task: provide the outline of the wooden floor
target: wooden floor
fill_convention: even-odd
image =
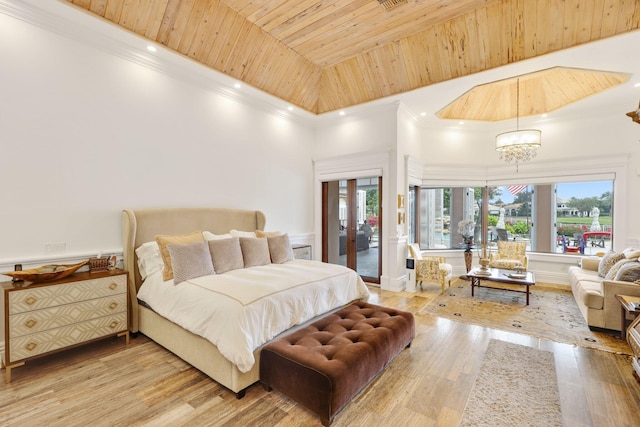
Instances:
[[[165,350],[141,335],[125,347],[123,339],[110,339],[33,361],[13,371],[13,383],[0,385],[0,425],[5,426],[218,426],[307,426],[320,425],[318,418],[277,392],[268,393],[259,385],[251,386],[243,399],[237,400],[233,394]],[[493,338],[552,351],[555,355],[564,426],[640,426],[640,384],[631,367],[629,357],[571,346],[427,316],[416,316],[416,337],[411,347],[403,351],[383,373],[366,388],[336,417],[333,426],[457,426],[462,414],[489,340]],[[394,293],[373,288],[370,302],[415,312],[430,300],[425,294]]]

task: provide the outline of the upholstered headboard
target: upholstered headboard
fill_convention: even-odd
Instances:
[[[266,219],[262,211],[219,208],[167,208],[163,209],[123,210],[122,216],[123,224],[123,255],[124,267],[129,273],[129,287],[131,312],[130,316],[131,322],[130,329],[133,333],[138,331],[138,307],[136,295],[142,282],[138,267],[135,249],[144,243],[155,240],[156,235],[168,235],[189,233],[195,231],[209,231],[215,234],[223,234],[232,229],[247,231],[264,230]]]

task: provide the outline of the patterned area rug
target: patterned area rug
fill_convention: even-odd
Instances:
[[[621,339],[618,333],[610,333],[590,330],[587,325],[570,291],[556,288],[537,285],[531,287],[530,306],[525,305],[525,294],[495,289],[476,288],[475,297],[471,297],[470,281],[456,280],[451,287],[446,289],[445,294],[438,296],[420,311],[417,315],[430,315],[501,330],[523,334],[552,341],[602,350],[622,354],[631,354],[631,350],[627,342]],[[492,285],[490,281],[482,284]],[[495,284],[500,287],[509,285]]]
[[[491,339],[489,343],[480,371],[476,379],[465,408],[460,426],[546,426],[562,426],[562,420],[554,357],[553,353],[533,348]]]

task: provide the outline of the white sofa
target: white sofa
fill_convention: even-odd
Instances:
[[[594,257],[582,257],[579,266],[569,267],[568,274],[573,295],[588,325],[594,327],[620,331],[621,327],[621,303],[616,299],[616,295],[640,296],[640,284],[633,281],[614,280],[618,277],[625,277],[625,275],[620,275],[622,267],[626,270],[632,267],[640,266],[637,258],[626,258],[615,263],[611,268],[618,267],[618,275],[614,271],[602,278],[598,272],[602,262],[609,254],[602,258]],[[629,263],[628,267],[622,266]],[[633,254],[624,250],[629,254]]]

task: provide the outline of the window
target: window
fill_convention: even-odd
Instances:
[[[550,253],[574,253],[595,254],[612,248],[613,234],[613,180],[601,181],[563,182],[536,185],[518,184],[488,187],[487,212],[487,235],[489,248],[500,239],[521,240],[527,241],[527,250]],[[462,237],[458,234],[457,225],[460,220],[471,220],[475,222],[474,243],[481,244],[482,187],[446,187],[442,188],[420,188],[415,217],[416,223],[411,229],[410,238],[419,239],[422,249],[437,249],[458,248],[462,247]]]

